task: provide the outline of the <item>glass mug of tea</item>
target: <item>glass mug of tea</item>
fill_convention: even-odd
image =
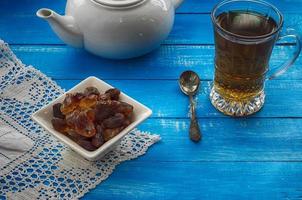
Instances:
[[[285,35],[280,33],[283,23],[283,16],[277,8],[266,2],[258,0],[227,0],[218,4],[211,13],[211,16],[214,28],[215,46],[215,73],[213,86],[210,95],[211,102],[218,110],[227,115],[234,116],[244,116],[252,114],[258,111],[263,107],[265,99],[264,88],[264,84],[266,80],[275,78],[287,70],[292,65],[299,55],[301,48],[301,42],[299,36],[295,33],[293,29],[288,29]],[[275,70],[270,71],[268,65],[273,48],[276,41],[290,36],[296,40],[296,49],[291,58]]]

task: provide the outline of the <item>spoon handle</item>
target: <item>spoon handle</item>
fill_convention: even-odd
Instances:
[[[198,122],[196,117],[195,104],[193,98],[193,96],[191,95],[189,95],[190,99],[191,118],[190,129],[189,128],[190,139],[195,142],[196,142],[200,141],[201,137],[201,133]]]

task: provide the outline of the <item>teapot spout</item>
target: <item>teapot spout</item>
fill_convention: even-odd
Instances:
[[[37,11],[36,15],[40,18],[45,20],[49,23],[53,30],[59,37],[62,40],[67,44],[72,46],[75,47],[83,47],[83,38],[82,34],[73,17],[71,16],[62,16],[51,10],[46,8],[42,8]]]
[[[172,0],[172,2],[174,6],[175,10],[176,9],[182,4],[183,0]]]

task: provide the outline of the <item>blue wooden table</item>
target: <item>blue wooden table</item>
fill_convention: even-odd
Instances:
[[[160,49],[146,56],[136,59],[124,61],[114,61],[102,59],[78,49],[74,49],[65,45],[55,36],[46,23],[35,16],[36,9],[46,6],[63,14],[66,0],[0,0],[0,38],[8,42],[13,50],[24,63],[33,65],[56,81],[62,87],[68,89],[88,76],[93,75],[105,80],[147,105],[154,111],[153,116],[139,127],[142,130],[160,134],[162,138],[161,142],[155,145],[143,156],[138,159],[121,164],[108,179],[86,195],[82,199],[108,199],[112,200],[155,199],[302,199],[302,62],[300,58],[291,69],[277,80],[269,81],[266,86],[267,97],[265,107],[258,113],[248,118],[235,119],[224,116],[215,110],[209,102],[209,89],[213,75],[213,61],[214,51],[212,29],[209,13],[218,0],[187,0],[177,11],[174,28],[168,39],[164,41]],[[179,91],[177,79],[181,72],[188,69],[197,71],[203,80],[202,87],[197,97],[199,122],[204,136],[202,143],[194,144],[188,138],[188,99]],[[285,14],[285,26],[293,26],[302,34],[302,0],[270,0]],[[295,47],[290,41],[281,41],[274,50],[270,66],[279,65]]]

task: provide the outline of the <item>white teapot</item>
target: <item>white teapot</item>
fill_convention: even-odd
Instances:
[[[175,13],[175,9],[180,5],[183,0],[67,0],[66,11],[66,15],[62,16],[49,9],[43,8],[37,11],[37,16],[47,20],[54,31],[65,43],[75,47],[82,47],[94,54],[104,57],[114,59],[122,59],[140,56],[149,52],[158,47],[163,40],[167,37],[171,30],[173,25]]]

